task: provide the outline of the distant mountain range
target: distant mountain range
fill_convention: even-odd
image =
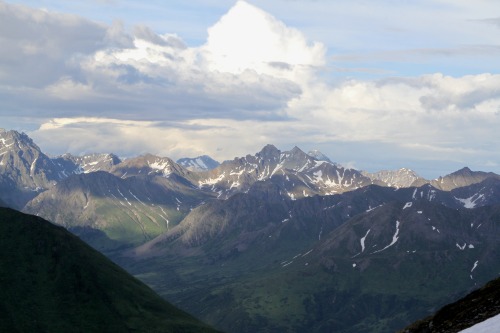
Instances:
[[[124,179],[134,176],[162,176],[166,178],[172,178],[189,185],[210,196],[226,199],[236,193],[246,192],[254,182],[269,180],[279,185],[283,194],[292,200],[313,195],[329,195],[353,190],[372,184],[389,187],[402,188],[429,184],[438,189],[448,191],[478,183],[488,178],[500,178],[494,173],[474,172],[467,168],[434,180],[425,180],[409,169],[371,173],[344,168],[333,162],[319,151],[312,151],[307,154],[295,146],[291,151],[282,152],[272,145],[267,145],[260,152],[220,164],[207,156],[180,159],[177,163],[166,157],[147,155],[123,161],[113,154],[93,154],[82,156],[74,156],[67,154],[53,158],[47,157],[27,135],[13,131],[4,131],[0,133],[0,168],[1,174],[0,185],[1,193],[10,193],[2,199],[11,206],[21,209],[32,199],[40,193],[50,189],[71,176],[103,171]]]
[[[493,173],[462,169],[434,180],[425,180],[410,169],[369,173],[342,167],[317,151],[305,153],[298,147],[284,152],[269,144],[258,153],[215,164],[207,157],[174,161],[166,157],[148,155],[122,160],[111,154],[99,154],[77,157],[69,155],[53,158],[47,157],[26,135],[11,131],[0,133],[0,200],[12,207],[43,217],[68,229],[147,283],[168,300],[222,330],[230,332],[280,331],[303,332],[379,332],[396,331],[498,276],[500,241],[497,235],[500,222],[500,176]]]

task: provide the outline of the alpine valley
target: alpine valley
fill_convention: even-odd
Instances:
[[[112,154],[48,157],[27,135],[12,131],[1,131],[0,136],[0,201],[3,205],[44,218],[69,230],[144,282],[171,303],[218,329],[228,332],[385,332],[396,331],[454,301],[498,276],[500,269],[500,176],[494,173],[462,169],[434,180],[427,180],[408,169],[370,173],[342,167],[318,151],[306,153],[296,146],[288,152],[267,144],[259,153],[219,163],[206,156],[176,162],[166,157],[146,155],[123,160]]]

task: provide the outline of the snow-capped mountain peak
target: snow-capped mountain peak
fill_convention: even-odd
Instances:
[[[376,182],[380,182],[390,187],[400,188],[407,187],[416,186],[420,186],[427,182],[426,180],[421,177],[414,171],[406,168],[402,168],[398,170],[383,170],[373,173],[363,171],[362,174]]]
[[[176,161],[178,164],[182,166],[188,170],[195,172],[208,171],[214,169],[221,164],[207,155],[204,155],[193,158],[182,158]]]
[[[293,199],[320,194],[320,195],[338,193],[370,184],[371,180],[363,176],[355,170],[341,168],[330,162],[318,160],[302,151],[299,147],[295,147],[291,150],[282,152],[272,145],[266,145],[262,150],[254,155],[248,155],[242,158],[236,158],[231,161],[226,161],[218,167],[202,176],[197,185],[202,189],[218,193],[219,198],[227,198],[237,192],[247,192],[255,182],[270,180],[278,184],[284,196]]]

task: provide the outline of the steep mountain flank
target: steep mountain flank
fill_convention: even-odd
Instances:
[[[61,177],[60,172],[63,170],[53,162],[49,157],[42,153],[40,149],[26,134],[13,131],[0,131],[0,198],[8,205],[20,209],[24,206],[24,204],[46,189],[52,187]]]
[[[164,301],[150,289],[77,238],[65,230],[39,218],[8,209],[0,208],[0,250],[2,257],[0,264],[0,327],[6,332],[216,332],[207,326]]]
[[[428,185],[418,188],[398,189],[373,186],[333,196],[289,200],[280,195],[279,188],[266,182],[258,182],[245,194],[234,195],[227,200],[210,202],[194,210],[174,229],[129,253],[128,257],[119,259],[128,269],[154,287],[169,300],[227,332],[277,331],[340,332],[384,332],[393,331],[449,302],[494,277],[500,268],[497,258],[500,251],[499,237],[500,205],[470,209],[445,207],[440,200],[454,200],[450,193],[437,190]],[[162,286],[173,286],[167,291]],[[153,272],[169,272],[161,275]]]
[[[162,176],[148,175],[127,177],[123,179],[106,172],[101,171],[85,174],[73,175],[61,181],[55,186],[38,196],[26,205],[25,212],[38,215],[63,226],[76,233],[96,248],[105,251],[118,247],[136,245],[143,243],[161,234],[177,224],[188,212],[206,199],[207,195],[194,189],[183,181],[179,182],[175,176],[167,178]]]
[[[437,333],[442,332],[451,333],[455,333],[472,326],[485,320],[500,314],[500,278],[497,278],[457,301],[453,303],[446,305],[433,315],[417,322],[400,331],[400,333]]]

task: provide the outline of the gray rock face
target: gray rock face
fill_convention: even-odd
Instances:
[[[471,185],[479,183],[483,181],[488,178],[495,178],[500,179],[500,176],[490,172],[474,171],[470,170],[468,167],[464,167],[464,168],[445,176],[431,181],[430,183],[435,187],[442,190],[449,191],[454,189]]]
[[[2,130],[0,134],[0,196],[8,206],[18,209],[22,209],[26,203],[40,193],[53,187],[60,181],[74,174],[85,173],[102,170],[110,171],[112,167],[120,162],[119,158],[112,154],[93,154],[82,156],[75,156],[67,154],[55,158],[51,158],[43,153],[39,147],[26,134],[13,131]]]
[[[420,186],[428,182],[417,174],[417,173],[409,169],[404,168],[397,170],[384,170],[373,173],[365,172],[361,173],[374,181],[378,181],[387,186],[392,187],[398,188],[416,186]]]
[[[94,172],[99,171],[110,171],[113,167],[122,162],[116,155],[112,154],[105,153],[99,154],[100,153],[89,154],[81,156],[75,156],[68,153],[60,156],[53,159],[53,161],[61,167],[62,167],[66,175],[84,173]]]
[[[404,168],[397,170],[384,170],[373,173],[363,171],[362,174],[370,179],[375,183],[380,185],[398,188],[413,187],[417,187],[426,184],[431,184],[434,188],[446,191],[451,191],[462,187],[466,187],[471,185],[480,183],[487,179],[500,179],[500,175],[495,174],[491,172],[473,171],[466,167],[450,174],[433,180],[427,180],[421,177],[415,172],[412,170]]]
[[[8,205],[14,208],[21,209],[27,201],[34,197],[39,193],[55,185],[62,177],[61,173],[62,169],[55,164],[48,156],[42,153],[40,149],[26,134],[13,131],[2,131],[0,135],[0,198]]]
[[[208,171],[214,169],[221,164],[210,157],[206,155],[202,155],[194,158],[182,158],[176,161],[177,163],[187,169],[187,170],[195,172]]]

